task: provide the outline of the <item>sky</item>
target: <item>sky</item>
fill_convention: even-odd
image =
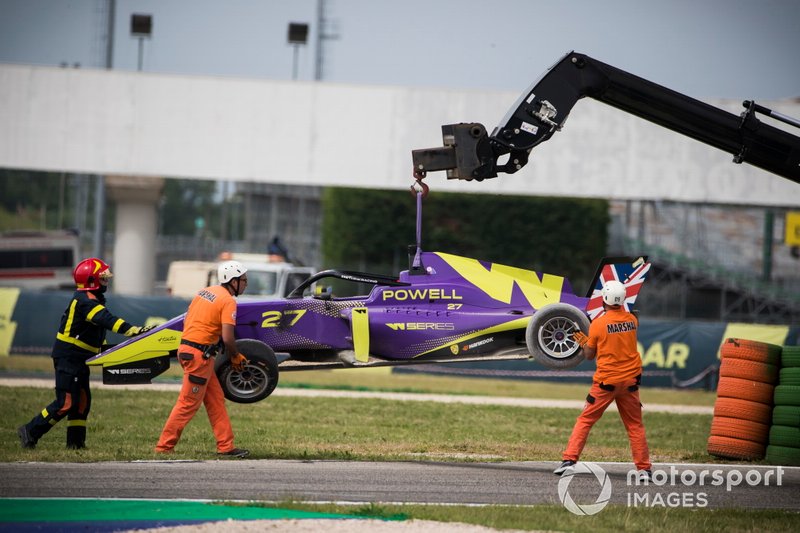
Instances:
[[[522,91],[571,49],[695,98],[778,99],[800,96],[800,0],[324,0],[325,21],[322,44],[322,80],[333,83],[435,87],[447,89]],[[315,80],[318,0],[115,0],[112,69],[138,71],[140,41],[143,72],[292,80]],[[0,0],[0,62],[105,69],[108,0]],[[132,13],[153,15],[152,37],[140,40],[129,33]],[[289,22],[309,23],[309,43],[295,47],[286,42]]]

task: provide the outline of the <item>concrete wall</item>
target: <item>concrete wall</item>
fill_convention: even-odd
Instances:
[[[480,121],[491,130],[519,96],[517,92],[458,91],[382,86],[352,86],[310,82],[286,82],[8,65],[0,65],[0,167],[121,175],[198,178],[314,185],[339,185],[405,189],[411,184],[411,150],[441,145],[440,124]],[[427,178],[433,189],[468,192],[657,199],[692,202],[800,206],[800,185],[747,165],[734,165],[727,154],[591,100],[578,101],[563,131],[535,150],[527,167],[516,174],[480,183],[446,181],[442,172]],[[800,102],[759,102],[791,116],[800,116]],[[715,101],[709,103],[739,114],[741,102]]]

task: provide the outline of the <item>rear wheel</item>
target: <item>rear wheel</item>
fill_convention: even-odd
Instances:
[[[572,338],[572,334],[577,331],[588,332],[589,326],[589,321],[586,315],[575,307],[567,304],[555,303],[543,307],[534,314],[526,329],[526,343],[531,356],[539,363],[549,368],[558,369],[574,368],[584,360],[584,355],[582,349]]]
[[[237,350],[247,358],[248,362],[241,372],[234,370],[227,356],[218,357],[215,364],[216,372],[226,398],[231,401],[238,403],[254,403],[264,399],[272,393],[278,384],[279,373],[277,359],[272,349],[261,341],[250,339],[243,339],[236,342]]]

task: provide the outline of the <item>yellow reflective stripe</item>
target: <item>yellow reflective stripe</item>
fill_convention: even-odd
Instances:
[[[49,414],[46,408],[44,408],[41,413],[41,414],[43,418],[47,418]]]
[[[64,335],[69,336],[74,317],[75,308],[77,304],[77,300],[73,299],[69,308],[68,315],[64,330]]]
[[[67,343],[69,343],[96,354],[101,351],[99,347],[95,347],[90,345],[75,338],[66,335],[61,333],[57,333],[57,339]]]
[[[84,420],[79,420],[75,419],[77,420],[68,420],[67,425],[67,427],[86,427],[88,421]]]
[[[103,305],[97,304],[87,315],[87,320],[92,320],[92,319],[96,314],[104,309]]]
[[[369,329],[368,308],[364,307],[353,308],[351,321],[354,350],[356,360],[364,363],[369,361]]]
[[[118,333],[120,328],[124,324],[124,320],[120,319],[118,319],[113,326],[112,331],[116,333]]]

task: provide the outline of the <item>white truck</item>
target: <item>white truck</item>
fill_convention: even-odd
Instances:
[[[296,287],[315,273],[315,268],[306,266],[298,266],[291,263],[276,261],[267,254],[235,253],[227,253],[220,254],[219,261],[234,260],[241,262],[247,269],[248,281],[247,291],[239,299],[275,299],[284,297]],[[168,293],[175,297],[192,298],[200,289],[217,283],[217,267],[220,262],[196,261],[175,261],[170,264],[166,282]]]
[[[39,290],[66,289],[71,290],[75,288],[72,272],[77,262],[81,260],[80,251],[80,242],[78,234],[72,231],[49,231],[17,230],[13,231],[0,232],[0,286],[8,286],[24,289]]]

